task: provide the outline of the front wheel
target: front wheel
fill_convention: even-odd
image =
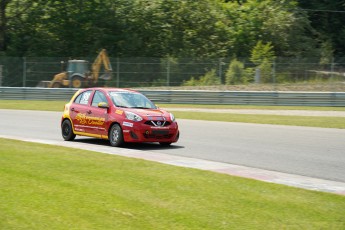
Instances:
[[[76,136],[73,132],[72,126],[70,121],[67,119],[65,120],[64,120],[61,126],[62,134],[63,139],[67,141],[73,141]]]
[[[110,145],[114,147],[118,147],[122,145],[124,142],[122,129],[118,124],[114,124],[111,128],[109,134],[109,139]]]

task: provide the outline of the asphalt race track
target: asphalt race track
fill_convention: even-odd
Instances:
[[[344,183],[345,179],[345,130],[339,129],[317,128],[286,126],[204,121],[186,120],[179,119],[179,123],[181,134],[179,142],[169,147],[162,147],[158,144],[128,144],[123,148],[114,148],[109,146],[107,141],[92,139],[93,138],[78,137],[71,144],[92,146],[92,150],[99,148],[111,150],[117,149],[121,152],[139,151],[145,155],[145,152],[165,154],[225,163],[303,176]],[[45,141],[54,141],[58,143],[63,143],[60,131],[61,112],[50,112],[15,110],[0,110],[0,137],[12,137],[38,139]]]

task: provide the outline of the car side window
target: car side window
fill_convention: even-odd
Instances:
[[[92,104],[92,106],[97,107],[99,106],[97,105],[101,102],[105,102],[108,103],[106,98],[104,94],[102,92],[98,91],[96,91],[93,97]]]
[[[87,105],[89,101],[90,97],[92,91],[86,91],[78,95],[74,102],[78,104],[80,104]]]

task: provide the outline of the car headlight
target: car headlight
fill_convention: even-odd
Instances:
[[[170,112],[170,117],[171,121],[173,121],[174,123],[175,119],[175,118],[173,114],[171,113]]]
[[[136,114],[131,112],[125,111],[126,118],[129,120],[134,121],[141,121],[143,120],[142,117]]]

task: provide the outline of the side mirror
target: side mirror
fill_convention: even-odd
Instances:
[[[100,108],[104,108],[108,109],[109,107],[108,103],[104,102],[100,102],[99,104],[98,102],[98,107]]]

